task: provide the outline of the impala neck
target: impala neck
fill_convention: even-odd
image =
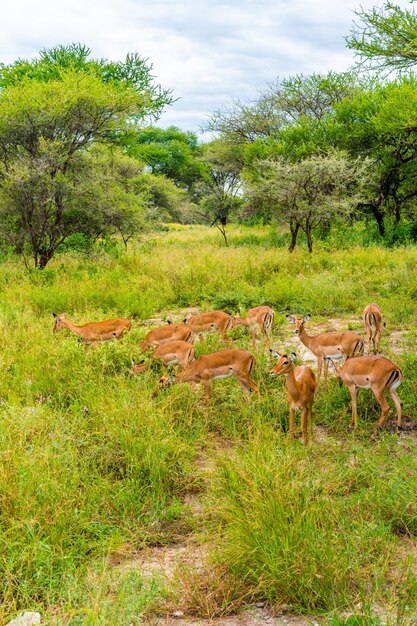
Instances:
[[[312,336],[308,335],[303,325],[301,329],[298,334],[301,341],[306,347],[310,347],[311,341],[315,338]]]
[[[299,384],[295,378],[294,372],[294,368],[292,368],[290,372],[284,374],[286,381],[287,388],[291,396],[296,400],[297,400],[300,394],[300,388]]]
[[[68,320],[66,319],[61,319],[61,321],[62,325],[71,331],[79,335],[82,335],[80,328]]]

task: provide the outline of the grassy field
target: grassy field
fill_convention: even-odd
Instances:
[[[412,425],[417,423],[417,248],[372,248],[330,249],[318,243],[312,256],[300,249],[290,256],[285,248],[276,247],[277,235],[268,228],[240,228],[230,233],[230,247],[224,248],[217,232],[198,226],[171,228],[168,232],[151,236],[125,251],[120,248],[91,257],[67,254],[58,256],[44,271],[28,272],[20,262],[9,260],[0,265],[0,323],[2,375],[0,379],[0,528],[1,624],[21,610],[41,610],[45,624],[96,626],[138,624],[150,613],[167,614],[176,607],[188,614],[203,617],[227,614],[259,600],[278,610],[311,615],[325,624],[413,624],[417,608],[417,439]],[[369,442],[379,409],[370,391],[360,391],[358,404],[359,430],[349,435],[350,395],[331,378],[328,388],[321,387],[314,407],[316,440],[310,448],[287,438],[288,410],[284,381],[268,377],[273,363],[261,342],[256,352],[255,380],[261,385],[261,397],[246,405],[236,380],[216,381],[210,407],[186,385],[175,386],[152,397],[159,372],[154,368],[136,378],[129,375],[130,358],[138,356],[139,341],[158,320],[181,319],[188,308],[207,310],[220,308],[233,313],[264,303],[276,309],[273,346],[279,350],[291,339],[298,346],[284,314],[311,314],[310,330],[317,333],[331,318],[344,328],[361,329],[361,311],[367,303],[376,301],[383,309],[387,325],[382,341],[383,353],[401,366],[405,379],[399,390],[408,429],[398,438],[389,423],[375,443]],[[162,576],[145,574],[140,567],[124,567],[150,546],[181,545],[190,540],[204,549],[201,563],[177,569],[174,587]],[[53,336],[53,312],[63,313],[76,324],[119,316],[133,319],[133,330],[120,341],[89,348],[65,329]],[[196,343],[197,356],[223,347],[220,339],[213,334]],[[250,349],[250,336],[241,327],[231,332],[235,346]]]

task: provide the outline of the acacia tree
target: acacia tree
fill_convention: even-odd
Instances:
[[[109,150],[102,151],[99,159],[93,147],[112,143],[137,120],[159,110],[163,99],[159,90],[157,94],[151,89],[140,88],[140,80],[135,81],[134,63],[127,66],[97,62],[86,68],[85,58],[82,54],[78,65],[72,60],[67,67],[57,62],[52,64],[49,57],[36,62],[20,62],[1,68],[0,113],[0,222],[3,237],[21,252],[25,251],[32,255],[36,266],[43,269],[61,244],[73,233],[97,234],[116,228],[109,201],[117,195],[118,211],[136,206],[131,191],[121,184],[112,165],[113,157]],[[138,73],[143,62],[136,59]],[[112,74],[113,79],[102,78]]]
[[[225,244],[228,245],[226,227],[231,216],[243,202],[240,192],[242,182],[240,173],[239,152],[234,146],[220,140],[215,140],[205,145],[202,160],[205,171],[205,176],[194,188],[194,199],[199,205],[198,214],[212,226],[215,226],[222,234]]]
[[[381,7],[374,7],[368,12],[362,9],[354,12],[360,20],[353,23],[351,35],[347,37],[347,47],[353,50],[360,59],[360,65],[381,70],[407,70],[417,64],[417,16],[414,9],[408,10],[388,1]]]
[[[279,222],[289,225],[291,234],[290,253],[294,250],[300,229],[305,232],[309,253],[313,251],[313,231],[320,225],[338,217],[346,218],[361,198],[361,184],[365,180],[368,164],[362,161],[351,162],[343,153],[334,152],[327,155],[315,155],[298,162],[290,162],[282,157],[275,160],[265,160],[257,162],[257,173],[252,175],[247,182],[246,193],[249,201],[259,204],[266,203],[272,213]]]

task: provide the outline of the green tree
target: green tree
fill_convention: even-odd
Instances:
[[[222,235],[226,245],[228,245],[226,227],[232,214],[240,207],[243,201],[240,193],[241,189],[241,169],[238,152],[234,146],[220,140],[214,140],[209,144],[205,145],[202,159],[206,173],[204,178],[195,187],[195,199],[198,204],[198,214],[212,226],[218,228]]]
[[[144,163],[154,175],[163,175],[170,179],[179,187],[191,190],[194,183],[200,179],[203,174],[203,166],[199,158],[201,151],[196,135],[191,132],[184,132],[173,126],[166,129],[151,126],[129,132],[123,138],[121,143],[128,154]]]
[[[171,91],[164,89],[154,81],[151,64],[136,53],[128,53],[124,62],[113,62],[106,59],[91,59],[91,50],[85,45],[78,43],[74,43],[66,46],[62,45],[49,49],[40,50],[39,58],[29,60],[19,59],[8,65],[0,63],[0,91],[16,86],[23,81],[30,80],[44,83],[60,81],[70,69],[74,74],[84,75],[88,74],[94,76],[101,82],[108,85],[117,85],[128,87],[142,98],[142,107],[137,111],[129,111],[130,115],[142,121],[145,116],[157,119],[165,107],[173,102]]]
[[[249,201],[260,205],[266,204],[278,222],[288,224],[291,232],[290,253],[294,250],[300,229],[306,234],[309,253],[313,248],[313,232],[318,226],[336,218],[346,218],[361,198],[361,183],[365,181],[367,164],[363,160],[352,162],[344,153],[332,152],[327,155],[313,156],[297,162],[290,162],[282,157],[275,160],[265,160],[257,162],[257,175],[252,174],[245,187],[245,191]]]
[[[353,158],[362,157],[372,159],[374,174],[360,208],[372,213],[377,223],[381,235],[385,234],[385,221],[388,217],[394,224],[398,224],[404,211],[408,211],[412,216],[414,209],[414,202],[417,195],[417,78],[411,75],[386,84],[371,84],[367,90],[359,91],[353,98],[347,98],[337,106],[336,112],[328,121],[328,141],[337,146],[348,151]]]
[[[359,58],[362,66],[379,69],[394,70],[404,70],[413,67],[417,62],[417,16],[414,9],[408,10],[388,1],[382,7],[375,7],[369,12],[362,9],[355,12],[360,21],[353,23],[351,35],[347,37],[347,47],[353,50]]]
[[[148,97],[127,84],[104,82],[93,73],[76,71],[71,68],[60,71],[59,78],[43,82],[26,77],[0,91],[0,184],[1,206],[0,222],[5,236],[21,251],[25,250],[32,255],[36,266],[44,268],[59,246],[70,235],[76,232],[95,234],[102,232],[106,224],[110,226],[108,218],[109,213],[110,187],[118,184],[112,173],[110,154],[107,150],[108,166],[102,154],[98,160],[93,150],[95,145],[108,142],[113,135],[123,132],[131,123],[132,117],[146,115],[150,106]],[[124,194],[127,204],[132,204],[132,196],[119,183],[118,201]]]

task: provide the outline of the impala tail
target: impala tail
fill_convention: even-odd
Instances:
[[[393,370],[390,374],[385,386],[389,391],[392,391],[396,389],[401,383],[403,378],[402,373],[400,369]]]

